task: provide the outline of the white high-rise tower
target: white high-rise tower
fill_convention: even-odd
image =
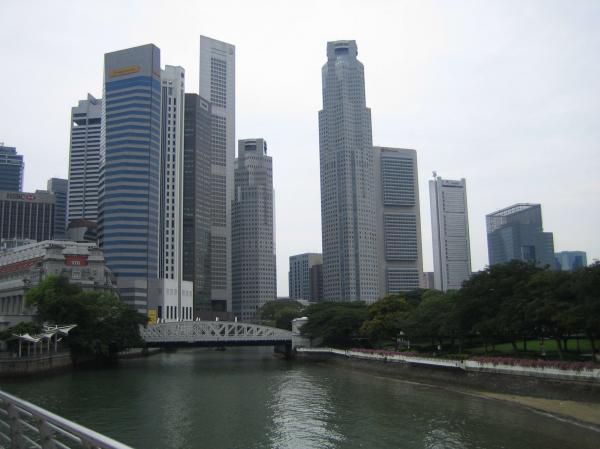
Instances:
[[[328,62],[322,68],[323,109],[319,113],[321,200],[324,299],[331,301],[344,301],[361,300],[371,303],[378,299],[378,270],[372,137],[370,109],[366,108],[364,73],[363,65],[357,60],[357,48],[355,40],[328,42],[327,47]]]
[[[466,182],[464,178],[460,180],[445,180],[440,177],[429,181],[434,259],[434,285],[436,289],[444,291],[460,289],[463,281],[469,278],[471,274],[471,267],[469,233],[466,188]]]
[[[211,164],[210,178],[211,190],[211,300],[213,311],[232,311],[231,244],[231,203],[233,198],[235,146],[235,46],[201,35],[200,40],[200,73],[199,90],[200,96],[210,101],[212,107]]]

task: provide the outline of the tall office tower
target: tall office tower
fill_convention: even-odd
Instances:
[[[235,194],[232,209],[232,270],[233,314],[245,322],[257,320],[257,311],[265,302],[276,299],[276,278],[274,232],[272,165],[272,159],[267,154],[267,143],[261,138],[255,139],[239,140],[238,157],[235,162]]]
[[[333,41],[327,44],[327,62],[322,69],[323,108],[319,113],[320,168],[324,299],[331,301],[344,301],[361,300],[371,303],[378,299],[378,270],[373,157],[370,109],[366,107],[363,65],[357,60],[357,50],[356,41]]]
[[[102,100],[95,98],[88,93],[87,99],[79,101],[77,106],[71,108],[71,128],[69,166],[69,185],[68,198],[67,225],[73,220],[85,220],[96,222],[98,213],[99,165],[101,132]]]
[[[160,50],[152,44],[105,54],[104,83],[103,122],[100,152],[100,175],[98,229],[99,245],[103,248],[107,265],[116,276],[121,296],[128,305],[142,312],[147,311],[148,279],[156,279],[158,274],[159,213],[161,112]]]
[[[56,178],[52,178],[47,181],[47,191],[50,193],[55,195],[55,208],[54,231],[54,239],[66,239],[67,219],[67,200],[69,181],[65,179]]]
[[[561,252],[555,253],[555,257],[558,267],[563,271],[574,271],[580,268],[587,266],[587,257],[586,252],[582,251],[563,251]]]
[[[231,268],[231,203],[233,198],[235,145],[235,46],[206,37],[200,36],[200,71],[199,94],[211,103],[212,112],[211,190],[211,301],[214,311],[232,311]]]
[[[376,200],[377,239],[379,267],[379,287],[380,295],[411,291],[422,287],[423,270],[421,236],[419,191],[418,186],[417,156],[415,150],[383,147],[373,147]]]
[[[489,262],[490,266],[495,264],[506,263],[512,260],[519,260],[541,266],[549,266],[555,269],[553,233],[543,231],[541,204],[531,204],[519,203],[495,212],[486,216]]]
[[[466,190],[466,182],[464,178],[460,180],[445,180],[438,176],[434,179],[429,181],[434,263],[434,288],[443,291],[460,289],[463,282],[471,276],[471,264],[468,217]]]
[[[17,154],[16,149],[17,148],[4,146],[4,144],[0,142],[0,191],[21,192],[23,184],[23,179],[24,163],[22,155]]]
[[[289,295],[290,299],[301,299],[311,301],[319,301],[322,297],[322,268],[323,258],[321,253],[305,253],[304,254],[294,255],[289,257]],[[319,283],[321,287],[319,290]]]
[[[54,231],[55,199],[54,195],[44,191],[39,191],[35,193],[9,192],[0,191],[0,241],[5,240],[30,240],[39,241],[53,239]]]
[[[162,109],[161,114],[161,148],[160,199],[159,258],[159,278],[175,280],[179,285],[181,280],[182,234],[183,210],[184,125],[185,79],[185,72],[183,68],[167,65],[161,72]]]
[[[211,198],[210,192],[211,150],[211,104],[197,94],[185,94],[184,170],[183,193],[183,262],[182,271],[184,280],[193,282],[193,298],[194,316],[197,317],[201,311],[211,310],[210,266]]]

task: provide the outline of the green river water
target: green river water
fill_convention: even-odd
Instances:
[[[284,360],[274,357],[271,349],[243,348],[220,352],[209,350],[189,350],[124,361],[114,368],[81,370],[20,381],[2,381],[1,389],[139,449],[238,449],[253,448],[325,449],[330,448],[477,449],[600,449],[600,433],[507,403],[479,398],[447,390],[384,377],[336,364]]]

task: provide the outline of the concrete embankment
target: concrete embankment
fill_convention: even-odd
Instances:
[[[523,395],[547,399],[570,400],[600,403],[600,370],[562,370],[555,368],[538,368],[486,363],[468,360],[462,361],[439,358],[430,358],[414,356],[394,355],[341,350],[329,348],[297,348],[297,358],[315,361],[325,361],[349,365],[357,369],[367,369],[391,376],[404,378],[411,381],[431,383],[442,386],[460,387],[510,395]]]
[[[67,370],[71,368],[72,362],[69,351],[42,355],[34,357],[12,358],[4,357],[0,359],[0,377],[23,377],[43,373]]]

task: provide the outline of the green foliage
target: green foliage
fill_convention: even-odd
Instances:
[[[292,300],[274,300],[265,303],[260,310],[260,315],[261,319],[264,324],[287,330],[291,330],[292,326],[291,322],[294,319],[302,316],[303,306],[298,301]]]
[[[129,347],[140,347],[143,343],[139,334],[139,325],[146,323],[146,317],[130,309],[119,299],[113,295],[97,292],[84,292],[78,286],[70,284],[65,278],[50,276],[37,286],[29,290],[26,297],[28,304],[37,308],[37,321],[58,324],[77,324],[76,328],[72,330],[69,336],[69,346],[74,357],[93,355],[98,358],[113,358],[119,352]]]
[[[20,335],[24,334],[28,334],[32,335],[41,333],[42,328],[38,323],[28,322],[21,322],[17,324],[0,332],[0,340],[4,341],[9,339],[15,334]]]
[[[322,338],[324,344],[328,344],[342,346],[348,346],[352,344],[352,340],[359,336],[359,330],[363,323],[368,317],[368,310],[366,305],[362,302],[327,302],[311,305],[305,309],[304,314],[308,317],[308,321],[302,328],[302,334],[311,338]]]
[[[411,312],[414,308],[403,296],[397,295],[388,295],[368,307],[368,320],[364,321],[360,328],[360,334],[368,338],[371,345],[380,345],[386,341],[394,341],[401,330],[406,327],[406,324]]]

